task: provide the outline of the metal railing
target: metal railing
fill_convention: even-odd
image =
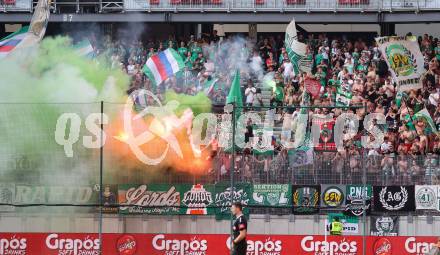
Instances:
[[[1,0],[0,3],[0,12],[31,12],[32,10],[32,1],[30,0],[17,0],[9,1]]]
[[[119,0],[110,1],[92,0],[88,1],[76,0],[54,0],[52,3],[54,13],[93,13],[110,12],[133,11],[164,12],[202,12],[206,11],[223,12],[296,12],[306,12],[321,11],[326,12],[365,11],[369,12],[390,11],[434,11],[440,9],[440,0]],[[8,3],[3,0],[0,3],[0,12],[32,12],[35,0],[18,0]]]
[[[432,10],[436,10],[440,8],[440,1],[436,0],[336,0],[245,0],[151,0],[147,1],[143,0],[124,0],[125,10],[146,11],[226,11],[230,12],[235,11],[255,12],[280,11],[351,11],[355,10],[366,11],[390,11],[394,10],[399,11]]]

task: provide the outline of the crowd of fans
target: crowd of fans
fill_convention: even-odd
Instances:
[[[344,136],[344,151],[315,153],[313,167],[304,167],[305,171],[313,171],[316,180],[316,174],[323,170],[328,177],[328,168],[338,178],[360,178],[364,166],[371,175],[372,181],[382,179],[384,175],[400,182],[422,182],[429,178],[431,182],[438,182],[437,177],[440,173],[440,169],[437,156],[440,152],[440,137],[437,132],[440,128],[440,40],[427,35],[417,38],[425,61],[426,73],[422,76],[423,88],[399,94],[385,62],[373,38],[352,40],[342,36],[329,37],[325,34],[311,34],[307,36],[299,35],[298,40],[307,44],[307,58],[312,61],[312,75],[321,83],[321,91],[317,97],[312,98],[311,105],[318,107],[309,110],[309,115],[332,114],[336,117],[343,112],[354,113],[358,117],[361,131],[355,136]],[[269,99],[271,105],[277,106],[282,114],[298,112],[303,96],[305,73],[296,73],[287,55],[282,36],[264,38],[260,37],[256,40],[245,39],[242,49],[221,50],[221,46],[236,39],[230,38],[220,38],[214,30],[213,34],[205,35],[198,39],[192,36],[188,39],[176,40],[172,35],[166,41],[133,41],[126,43],[108,40],[104,41],[102,47],[108,50],[108,55],[113,67],[120,67],[133,78],[129,92],[138,88],[144,88],[155,91],[160,98],[166,89],[172,89],[179,93],[194,94],[202,91],[208,94],[214,104],[224,104],[233,76],[233,63],[223,63],[231,60],[230,56],[238,55],[245,58],[246,68],[241,68],[243,103],[250,107],[264,105],[262,77],[271,72],[276,85],[273,89]],[[185,70],[156,88],[142,72],[143,65],[150,56],[167,48],[174,48],[185,62]],[[239,154],[237,162],[237,171],[244,171],[243,177],[249,179],[254,178],[255,165],[260,163],[263,175],[275,166],[288,162],[288,153],[274,138],[275,152],[269,159],[249,154]],[[360,145],[360,137],[368,134],[363,129],[362,123],[366,113],[383,113],[386,117],[386,124],[379,127],[384,131],[384,141],[378,149],[362,149]],[[337,86],[348,87],[352,94],[350,106],[363,106],[356,108],[323,108],[317,106],[335,106]],[[415,113],[426,108],[437,126],[432,128],[424,119],[414,117]],[[230,155],[225,154],[219,166],[220,174],[226,174],[229,168],[228,163]],[[288,165],[282,168],[289,169]]]

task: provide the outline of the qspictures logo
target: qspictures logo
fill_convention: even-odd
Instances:
[[[191,134],[191,147],[196,148],[207,146],[215,139],[219,142],[217,146],[229,149],[232,145],[232,105],[225,106],[220,123],[218,116],[212,113],[204,113],[194,116],[192,111],[188,108],[181,117],[177,117],[176,112],[180,106],[178,101],[172,100],[163,105],[155,94],[147,90],[141,89],[133,92],[128,98],[123,110],[123,126],[124,140],[137,159],[147,165],[156,165],[162,162],[169,151],[173,151],[178,157],[183,158],[182,149],[176,136],[171,131],[175,128],[183,126],[187,127]],[[234,145],[240,148],[252,148],[262,152],[270,151],[274,149],[271,143],[275,120],[283,119],[282,132],[288,134],[294,132],[292,123],[298,122],[304,125],[309,122],[307,114],[300,114],[301,118],[293,114],[283,117],[269,109],[263,117],[259,114],[248,112],[241,114],[235,123],[237,128]],[[104,146],[108,138],[106,133],[102,131],[100,125],[109,125],[109,116],[103,113],[91,113],[85,119],[84,124],[89,134],[80,137],[82,122],[81,116],[76,113],[62,113],[57,120],[55,134],[55,142],[63,147],[66,157],[73,157],[74,153],[73,146],[81,140],[84,147],[94,149]],[[311,133],[312,141],[330,141],[335,141],[336,148],[343,150],[342,136],[345,129],[345,123],[350,120],[357,128],[360,120],[352,113],[343,113],[336,118],[332,115],[327,116],[318,124],[312,121]],[[382,144],[384,135],[376,125],[385,124],[385,115],[376,113],[370,113],[365,116],[363,124],[370,135],[362,136],[361,143],[364,148],[378,148]],[[140,148],[156,138],[160,138],[167,143],[161,154],[153,157],[147,154]],[[133,121],[147,119],[161,127],[166,127],[167,132],[149,127],[140,134],[135,134]],[[246,124],[249,119],[257,126],[263,126],[255,133],[262,132],[262,137],[255,137],[247,143],[244,135]],[[298,148],[306,142],[305,138],[293,141],[290,136],[283,136],[280,142],[286,150]],[[132,112],[138,98],[150,98],[154,105],[148,105],[138,112]],[[328,126],[330,122],[335,131],[327,132],[324,140],[320,125]],[[203,128],[205,121],[208,127],[205,131]],[[358,130],[353,129],[349,132],[355,134]]]
[[[0,255],[25,255],[29,254],[27,251],[27,240],[28,239],[17,236],[14,235],[9,238],[2,238],[0,235]]]

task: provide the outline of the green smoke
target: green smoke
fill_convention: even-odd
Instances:
[[[30,50],[25,50],[5,59],[0,60],[0,176],[4,181],[36,184],[40,183],[62,185],[66,183],[97,183],[99,170],[99,149],[88,149],[83,146],[83,135],[93,136],[85,127],[86,117],[91,113],[100,113],[100,101],[111,102],[125,102],[125,92],[129,84],[129,77],[120,70],[110,69],[104,59],[88,59],[78,55],[72,46],[68,37],[45,38],[41,44]],[[66,157],[63,147],[55,142],[55,133],[57,120],[64,113],[77,113],[81,119],[80,135],[73,148],[74,154],[72,158]],[[106,111],[110,118],[117,112]]]
[[[178,94],[172,90],[168,90],[165,94],[165,103],[174,100],[179,102],[179,106],[176,111],[176,114],[179,116],[187,109],[190,107],[195,117],[196,116],[201,113],[211,112],[211,106],[212,104],[210,99],[202,92],[200,92],[194,96],[185,94]]]

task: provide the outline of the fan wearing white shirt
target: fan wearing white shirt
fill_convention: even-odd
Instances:
[[[248,86],[245,91],[246,101],[246,106],[250,107],[251,106],[253,105],[254,100],[256,92],[256,89],[253,85],[251,80],[248,81]]]

